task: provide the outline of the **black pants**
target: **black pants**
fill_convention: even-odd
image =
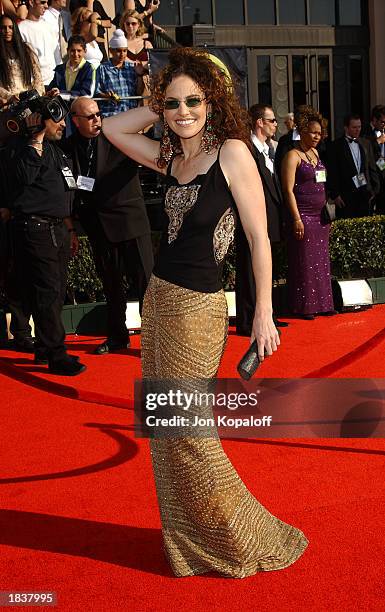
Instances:
[[[108,336],[111,340],[123,343],[127,341],[128,333],[126,326],[126,307],[127,297],[124,282],[125,277],[139,299],[139,308],[141,313],[144,294],[153,268],[153,258],[151,238],[149,234],[126,241],[115,243],[109,242],[98,219],[81,215],[80,220],[89,238],[94,258],[96,270],[102,282],[108,310]]]
[[[51,363],[61,359],[67,354],[64,344],[65,332],[61,317],[62,307],[66,291],[67,269],[70,251],[69,244],[69,235],[64,223],[53,225],[30,220],[24,221],[14,221],[14,237],[16,278],[21,291],[24,316],[28,316],[31,310],[35,325],[36,349],[46,352]]]
[[[373,202],[369,202],[371,195],[365,188],[355,189],[355,192],[346,193],[342,193],[341,196],[346,206],[341,208],[336,207],[336,215],[338,219],[349,218],[357,218],[367,216],[373,214]]]
[[[249,245],[242,227],[237,226],[235,237],[236,257],[235,262],[236,270],[235,283],[236,305],[236,330],[238,334],[247,335],[251,335],[252,326],[255,310],[255,305],[256,291]]]

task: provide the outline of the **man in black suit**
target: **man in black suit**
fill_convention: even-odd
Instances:
[[[252,145],[252,152],[261,177],[265,198],[268,229],[269,238],[271,242],[279,242],[281,238],[281,221],[283,202],[280,186],[275,174],[273,161],[269,155],[269,147],[266,141],[274,136],[277,128],[277,123],[272,107],[260,104],[256,104],[249,109],[253,130],[251,135]],[[236,232],[236,324],[237,333],[241,335],[251,335],[251,331],[255,307],[255,284],[249,247],[245,234],[239,223]],[[275,320],[276,326],[286,326],[288,324]]]
[[[108,339],[96,348],[95,353],[100,355],[110,353],[127,347],[129,340],[125,322],[126,314],[126,294],[124,288],[124,276],[134,288],[139,298],[139,304],[141,309],[144,294],[153,266],[153,258],[150,228],[137,171],[137,164],[114,147],[101,133],[101,115],[96,101],[85,97],[78,97],[72,105],[71,112],[76,131],[69,139],[67,146],[72,151],[74,170],[78,186],[76,207],[80,221],[89,238],[93,252],[97,271],[102,281],[108,309]]]
[[[344,123],[345,135],[337,139],[329,145],[327,157],[327,188],[336,205],[337,218],[350,218],[367,216],[373,213],[373,199],[380,190],[380,183],[372,148],[367,139],[360,138],[361,128],[361,118],[355,114],[346,116]]]
[[[374,212],[377,214],[385,214],[385,106],[381,105],[376,105],[371,112],[371,119],[370,123],[363,132],[362,136],[366,138],[370,141],[376,163],[380,181],[380,191],[377,195],[374,201]]]

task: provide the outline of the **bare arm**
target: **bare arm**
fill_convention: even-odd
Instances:
[[[17,10],[17,16],[20,20],[24,20],[27,18],[28,14],[28,9],[26,5],[20,5]]]
[[[15,17],[17,17],[16,9],[11,1],[12,0],[2,0],[3,9],[5,14],[8,15]]]
[[[138,133],[140,131],[159,120],[159,117],[146,106],[130,110],[104,119],[102,127],[103,132],[109,141],[129,157],[146,166],[158,172],[165,174],[167,170],[158,168],[155,160],[159,157],[160,147],[159,142],[154,141],[143,135]]]
[[[123,5],[123,12],[125,12],[129,10],[135,10],[135,0],[124,0]]]
[[[256,303],[251,340],[257,340],[260,359],[263,359],[265,350],[270,356],[279,344],[279,337],[272,319],[272,275],[271,252],[270,244],[267,232],[266,207],[263,189],[257,166],[246,144],[238,140],[228,140],[224,145],[221,151],[220,158],[221,167],[227,179],[239,213],[244,231],[249,244],[251,255],[253,272],[256,288]]]
[[[297,168],[300,163],[300,158],[295,150],[290,150],[285,156],[282,162],[281,172],[282,186],[284,198],[292,218],[294,234],[297,239],[303,239],[304,235],[304,225],[301,219],[294,193],[295,177]]]
[[[45,89],[44,84],[42,80],[40,65],[37,57],[35,53],[31,47],[29,47],[30,51],[30,55],[32,64],[32,86],[38,91],[40,95],[45,95]]]

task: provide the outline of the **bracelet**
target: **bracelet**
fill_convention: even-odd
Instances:
[[[42,145],[43,143],[43,141],[40,141],[36,139],[30,139],[30,142],[33,143],[39,144]]]
[[[43,151],[43,146],[40,146],[40,147],[36,145],[30,144],[26,145],[31,148],[33,148],[38,151]]]
[[[143,12],[143,16],[146,17],[148,17],[148,13],[147,10]]]

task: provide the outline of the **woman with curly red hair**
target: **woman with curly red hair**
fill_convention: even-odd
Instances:
[[[326,202],[325,188],[326,178],[326,170],[319,157],[317,147],[326,134],[327,122],[313,107],[303,105],[296,114],[296,126],[301,138],[293,149],[287,153],[282,163],[281,175],[284,194],[292,221],[292,228],[288,236],[288,282],[289,306],[292,313],[308,320],[313,320],[317,314],[326,315],[337,314],[334,309],[330,274],[329,237],[330,226],[324,222],[322,212]]]
[[[257,340],[260,359],[276,350],[280,340],[272,319],[271,292],[271,258],[266,226],[265,204],[260,178],[248,145],[250,135],[247,113],[241,109],[231,83],[203,50],[181,48],[170,51],[169,63],[154,79],[151,105],[106,119],[103,125],[104,133],[112,143],[137,161],[167,176],[165,207],[167,222],[158,257],[144,300],[142,320],[142,362],[144,378],[182,380],[193,389],[204,379],[213,379],[216,375],[225,344],[228,324],[226,299],[220,282],[224,257],[233,237],[235,223],[240,217],[250,245],[257,290],[252,336]],[[223,575],[241,578],[255,573],[287,567],[301,555],[308,542],[302,532],[272,516],[248,491],[226,456],[215,431],[208,436],[160,437],[150,441],[166,554],[177,577],[216,571]],[[164,130],[160,143],[137,133],[162,118]]]

